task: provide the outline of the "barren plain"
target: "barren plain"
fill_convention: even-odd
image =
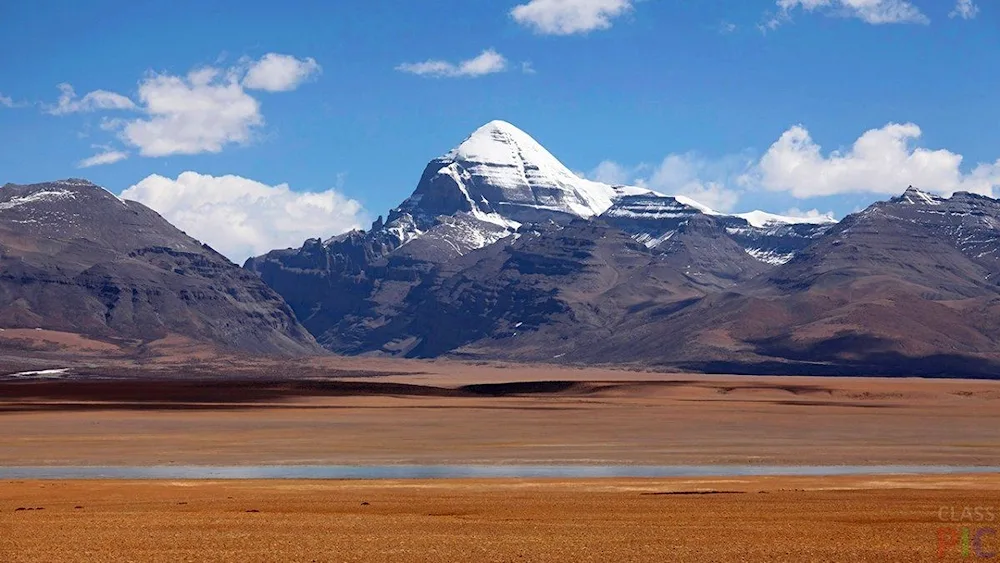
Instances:
[[[271,561],[322,562],[405,562],[506,561],[595,562],[670,561],[674,562],[813,561],[817,562],[962,561],[961,529],[976,531],[997,523],[960,521],[963,507],[1000,507],[1000,477],[754,478],[749,479],[401,481],[36,481],[0,482],[0,560],[11,562],[211,561],[248,563]],[[983,534],[977,547],[966,542],[966,553],[1000,551],[1000,538]]]
[[[899,465],[1000,466],[1000,382],[977,380],[712,376],[604,369],[326,358],[292,362],[205,358],[196,362],[92,362],[40,377],[8,375],[0,384],[0,466],[172,466],[466,464],[635,465]],[[962,561],[963,554],[1000,551],[996,536],[977,532],[998,527],[996,522],[964,520],[963,510],[981,508],[1000,519],[1000,474],[813,477],[751,477],[558,479],[322,480],[1,480],[0,490],[0,561],[601,561]]]

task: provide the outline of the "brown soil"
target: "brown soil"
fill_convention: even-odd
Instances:
[[[0,560],[7,562],[221,561],[247,563],[270,561],[412,562],[497,561],[594,562],[881,561],[962,561],[961,544],[939,543],[939,534],[959,533],[961,528],[999,527],[996,521],[961,521],[963,509],[979,507],[1000,520],[1000,475],[970,477],[883,477],[545,481],[386,481],[382,482],[248,481],[221,482],[39,481],[0,482]],[[1000,537],[984,536],[981,551],[1000,551]]]
[[[889,464],[1000,465],[1000,382],[912,379],[700,376],[538,366],[474,366],[445,362],[405,362],[358,359],[320,359],[292,364],[206,363],[180,365],[96,367],[85,373],[129,378],[109,381],[0,382],[0,465],[315,464],[453,463],[692,464]]]

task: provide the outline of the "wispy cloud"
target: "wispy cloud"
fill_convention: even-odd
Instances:
[[[613,161],[603,161],[587,176],[592,179],[613,185],[630,184],[648,188],[672,196],[685,196],[719,211],[732,211],[741,198],[739,180],[751,168],[753,161],[746,155],[735,154],[720,158],[710,158],[694,152],[667,155],[660,163],[625,166]]]
[[[808,12],[822,11],[826,16],[855,18],[872,25],[897,24],[930,24],[930,19],[908,0],[776,0],[777,11],[766,15],[764,20],[758,27],[764,32],[776,29],[792,20],[792,14],[799,9]]]
[[[124,160],[128,158],[128,153],[123,151],[113,149],[106,146],[100,145],[93,147],[102,149],[102,152],[81,161],[77,164],[78,168],[87,168],[96,166],[112,164]]]
[[[420,76],[437,77],[477,77],[502,72],[508,69],[508,60],[493,49],[487,49],[474,58],[456,63],[440,60],[431,60],[414,63],[404,63],[397,66],[396,70]]]
[[[967,20],[975,19],[979,15],[980,8],[975,4],[973,0],[958,0],[955,8],[949,15],[950,18],[960,17]]]
[[[61,92],[57,105],[49,106],[46,111],[53,115],[63,115],[81,112],[91,112],[99,110],[127,110],[136,109],[133,101],[124,95],[104,90],[96,90],[88,93],[81,98],[77,97],[74,89],[69,83],[62,83],[57,86]]]

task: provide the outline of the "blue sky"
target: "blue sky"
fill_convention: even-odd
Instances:
[[[592,177],[648,185],[664,192],[684,193],[724,210],[821,211],[840,217],[911,184],[944,194],[960,189],[992,194],[1000,184],[1000,6],[981,0],[530,0],[284,2],[159,1],[149,2],[39,0],[0,6],[0,133],[0,182],[26,183],[66,177],[86,177],[118,193],[128,190],[182,227],[239,259],[272,245],[292,245],[296,237],[328,236],[384,213],[411,193],[426,163],[491,119],[505,119],[531,134],[572,169]],[[100,153],[117,162],[81,168],[79,163]],[[207,90],[199,92],[190,71],[216,69],[200,78]],[[70,84],[75,94],[59,107],[60,84]],[[273,53],[256,82],[246,77]]]

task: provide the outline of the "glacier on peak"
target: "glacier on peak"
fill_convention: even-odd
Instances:
[[[485,221],[516,230],[520,223],[551,220],[555,216],[590,218],[604,214],[625,200],[642,200],[648,209],[659,204],[669,208],[683,207],[687,210],[714,216],[728,216],[684,195],[666,195],[645,187],[607,184],[580,177],[569,169],[531,136],[507,121],[495,120],[480,127],[456,147],[429,163],[414,193],[390,215],[389,222],[405,213],[410,214],[421,229],[428,229],[438,217],[466,213]],[[731,216],[743,219],[755,227],[770,227],[780,224],[823,224],[836,221],[827,217],[789,217],[754,211]]]
[[[495,223],[499,219],[516,223],[535,221],[556,214],[587,218],[599,215],[612,206],[616,196],[615,190],[609,185],[582,178],[571,171],[529,135],[505,121],[492,121],[478,129],[458,146],[428,165],[414,194],[401,205],[399,210],[427,220],[437,216],[465,212],[478,216],[487,216]]]
[[[384,222],[379,218],[366,236],[376,248],[389,252],[426,238],[421,248],[438,240],[440,248],[451,247],[458,255],[516,234],[527,223],[564,224],[575,218],[604,217],[617,223],[630,222],[629,229],[634,235],[649,238],[643,243],[663,243],[669,233],[685,226],[691,218],[702,215],[713,216],[735,229],[750,229],[749,235],[763,236],[755,230],[788,227],[798,223],[825,224],[829,219],[800,219],[756,212],[740,215],[722,213],[683,195],[666,195],[643,186],[611,185],[584,178],[573,172],[528,134],[506,121],[494,120],[480,127],[453,149],[429,162],[411,195],[389,214]]]

